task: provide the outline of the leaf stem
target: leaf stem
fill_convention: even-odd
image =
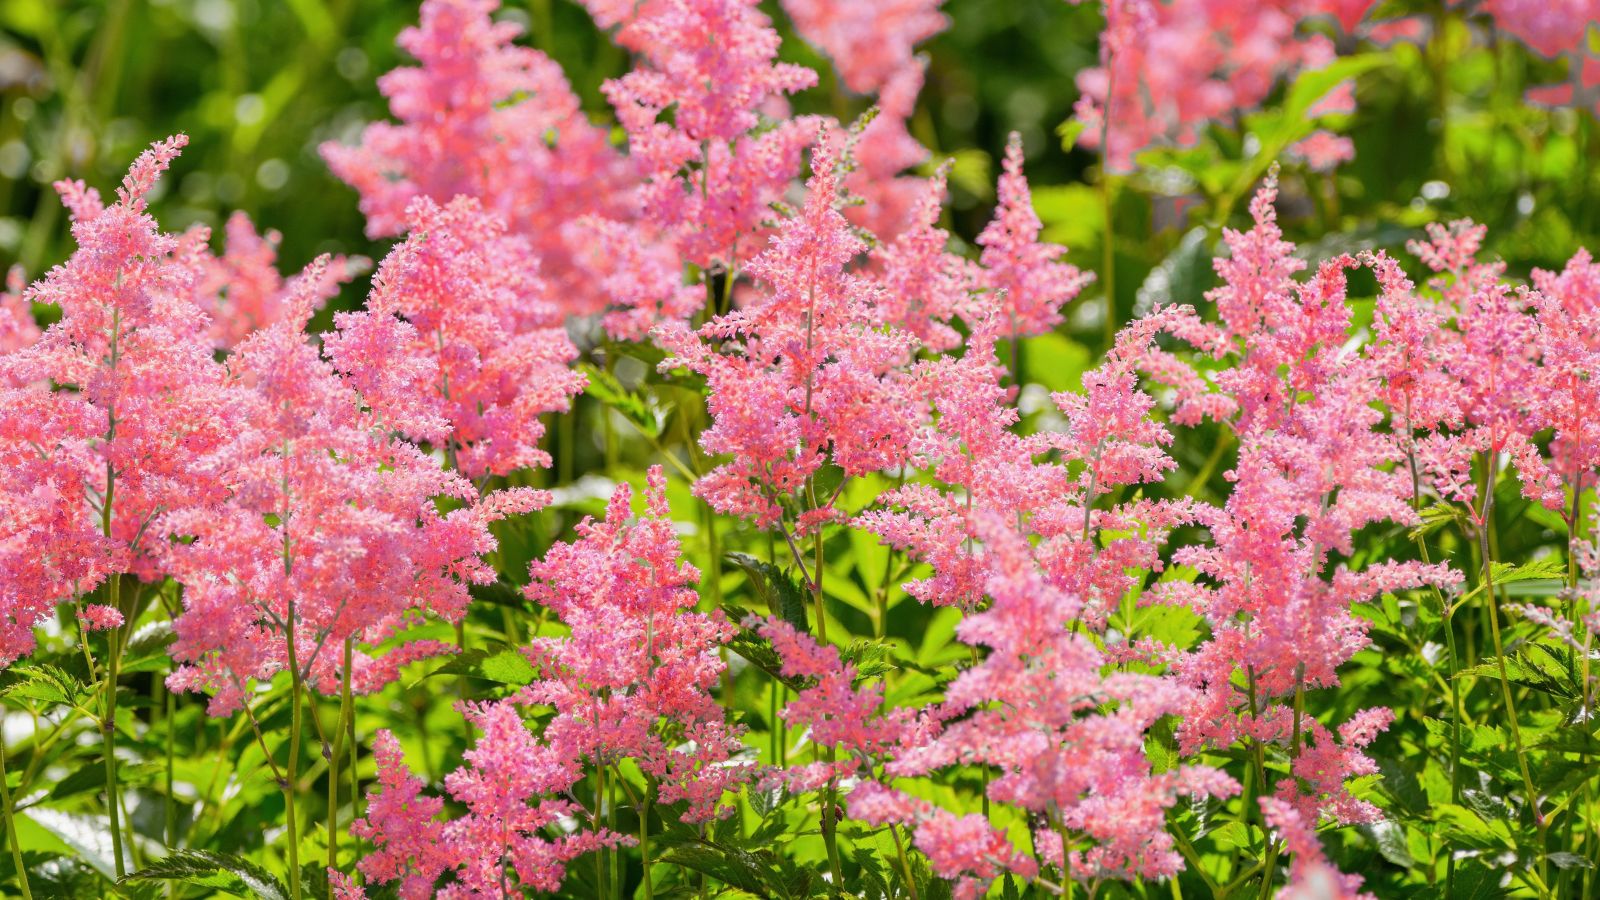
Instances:
[[[0,812],[3,816],[8,841],[19,881],[22,897],[27,900],[32,898],[27,870],[25,868],[13,813],[12,798],[8,783],[6,768],[4,739],[0,736]]]

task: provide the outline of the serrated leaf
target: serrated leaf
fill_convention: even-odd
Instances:
[[[5,693],[46,703],[58,704],[73,703],[85,692],[83,685],[74,677],[58,667],[51,665],[23,665],[15,667],[10,671],[21,679],[5,688]]]
[[[238,878],[257,900],[287,900],[289,893],[282,882],[265,869],[241,857],[205,850],[180,850],[125,877],[123,881],[168,880],[192,883],[197,879],[207,879],[210,886],[220,886],[215,883],[216,876],[223,873]]]
[[[1395,865],[1407,869],[1412,868],[1416,863],[1409,850],[1405,828],[1391,820],[1385,819],[1364,828],[1384,858]]]
[[[466,675],[504,685],[523,686],[532,682],[536,674],[527,657],[519,649],[503,646],[486,648],[475,648],[459,654],[444,665],[433,671],[429,675],[448,674]]]
[[[758,599],[780,618],[801,633],[808,633],[806,610],[807,595],[797,579],[787,570],[745,553],[733,552],[725,555],[725,559],[738,567],[746,574]]]
[[[614,374],[591,364],[584,363],[577,366],[589,379],[584,393],[620,414],[651,438],[660,437],[663,419],[659,411],[649,398],[625,388]]]

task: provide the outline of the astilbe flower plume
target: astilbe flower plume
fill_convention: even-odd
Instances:
[[[379,780],[376,790],[368,792],[366,816],[351,823],[351,833],[375,846],[359,863],[360,871],[373,883],[399,882],[397,893],[404,900],[439,897],[450,900],[500,896],[512,887],[554,892],[561,886],[567,862],[587,852],[632,841],[606,829],[582,830],[553,837],[549,833],[583,809],[567,796],[582,773],[578,761],[540,743],[523,722],[515,702],[462,702],[459,707],[481,736],[465,754],[464,765],[445,776],[445,790],[466,812],[441,822],[442,798],[422,796],[423,782],[406,768],[399,744],[388,731],[379,732],[374,741]],[[348,886],[346,897],[366,897],[362,888]],[[451,880],[438,885],[447,872]]]
[[[1516,37],[1537,53],[1547,57],[1555,57],[1567,52],[1581,49],[1584,45],[1589,26],[1600,19],[1600,4],[1593,0],[1489,0],[1482,5],[1482,11],[1490,15],[1498,28]]]
[[[1101,40],[1099,66],[1081,71],[1076,78],[1081,94],[1075,116],[1084,126],[1079,142],[1102,150],[1113,170],[1128,171],[1137,152],[1156,144],[1192,145],[1206,125],[1250,111],[1265,100],[1279,80],[1297,71],[1322,67],[1334,58],[1334,46],[1327,37],[1298,28],[1304,18],[1331,14],[1348,33],[1373,5],[1372,0],[1273,0],[1242,6],[1205,0],[1104,0],[1106,27]]]
[[[558,64],[540,52],[513,44],[520,26],[490,18],[500,0],[425,0],[419,25],[402,31],[399,45],[419,61],[421,66],[396,68],[378,80],[397,121],[368,124],[357,146],[325,143],[320,150],[335,174],[358,190],[370,237],[392,236],[410,229],[409,207],[420,196],[447,205],[458,193],[474,197],[528,243],[529,256],[560,289],[552,295],[564,313],[596,313],[608,299],[571,262],[582,248],[562,226],[588,215],[630,220],[629,194],[635,181],[630,162],[609,143],[606,131],[589,122]]]
[[[21,265],[14,265],[7,271],[4,290],[0,292],[0,354],[12,352],[33,343],[42,333],[33,317],[30,304],[24,295],[25,279]]]
[[[539,416],[568,410],[586,381],[569,367],[577,353],[561,324],[561,309],[549,299],[549,288],[522,264],[527,245],[470,197],[459,197],[443,208],[424,197],[415,202],[408,213],[410,235],[382,261],[364,311],[336,315],[337,332],[327,337],[328,355],[367,402],[412,439],[442,448],[449,463],[469,478],[506,474],[519,468],[550,465],[550,456],[538,446],[546,430]]]
[[[1351,325],[1345,271],[1359,262],[1350,256],[1328,260],[1303,284],[1291,277],[1303,264],[1292,257],[1293,245],[1283,240],[1273,208],[1277,185],[1270,178],[1251,205],[1255,226],[1248,232],[1226,232],[1231,257],[1215,262],[1224,284],[1209,294],[1220,315],[1216,326],[1191,326],[1189,333],[1234,364],[1215,379],[1234,413],[1228,421],[1239,442],[1238,462],[1227,475],[1233,490],[1222,508],[1196,505],[1194,515],[1212,534],[1212,545],[1179,548],[1172,561],[1194,567],[1203,577],[1193,584],[1159,584],[1157,597],[1188,605],[1209,622],[1209,637],[1173,661],[1173,675],[1196,691],[1177,734],[1184,753],[1243,741],[1282,746],[1297,760],[1297,775],[1317,774],[1307,794],[1291,779],[1279,785],[1279,796],[1312,821],[1325,814],[1345,823],[1373,821],[1375,809],[1351,800],[1341,784],[1371,766],[1358,750],[1388,723],[1388,711],[1361,712],[1342,728],[1339,742],[1320,724],[1275,701],[1338,683],[1338,669],[1367,644],[1366,625],[1350,607],[1380,594],[1426,585],[1449,586],[1457,579],[1447,567],[1382,561],[1360,569],[1330,566],[1334,555],[1350,556],[1354,532],[1377,521],[1417,524],[1408,472],[1394,465],[1405,455],[1397,440],[1381,426],[1379,362],[1345,348]],[[1311,747],[1294,743],[1303,733]]]
[[[232,426],[221,367],[213,362],[207,337],[208,321],[194,299],[204,275],[204,229],[180,236],[163,233],[147,210],[148,194],[187,141],[182,135],[155,144],[135,161],[110,206],[82,182],[62,181],[56,186],[72,215],[76,252],[21,295],[23,301],[59,306],[62,317],[38,338],[0,358],[0,515],[10,524],[0,546],[6,577],[0,589],[0,661],[8,662],[33,649],[32,626],[60,601],[89,591],[105,578],[125,573],[154,578],[158,545],[150,524],[168,508],[216,495],[216,484],[193,464],[198,456],[221,444]]]
[[[946,192],[948,163],[921,184],[920,193],[910,215],[908,227],[871,250],[871,275],[883,286],[879,304],[885,322],[911,334],[929,351],[943,353],[961,345],[963,338],[953,325],[957,317],[975,318],[973,295],[977,289],[978,269],[971,261],[947,249],[950,235],[938,225]]]
[[[861,3],[850,0],[784,0],[782,5],[801,37],[827,54],[839,69],[843,82],[852,91],[863,94],[879,91],[912,62],[915,45],[947,28],[950,20],[938,10],[944,0],[888,0],[872,3]]]
[[[705,270],[718,263],[732,268],[758,248],[771,201],[779,199],[798,169],[801,151],[814,137],[816,124],[808,118],[784,118],[761,131],[762,112],[787,95],[816,84],[814,71],[775,60],[780,38],[752,0],[664,0],[645,5],[625,29],[637,42],[642,58],[639,67],[602,87],[629,139],[630,158],[643,180],[636,199],[643,219],[674,239],[683,258]],[[670,107],[671,123],[661,120]]]
[[[1536,377],[1533,427],[1553,431],[1549,444],[1550,464],[1546,474],[1538,472],[1543,460],[1527,456],[1518,463],[1529,470],[1525,486],[1535,485],[1535,496],[1550,506],[1560,506],[1564,487],[1580,497],[1588,479],[1600,463],[1600,427],[1592,413],[1600,402],[1600,269],[1586,250],[1579,250],[1560,273],[1534,269],[1533,281],[1538,290],[1535,312],[1539,361]]]
[[[566,862],[586,852],[633,841],[600,825],[597,811],[586,811],[571,798],[588,765],[611,767],[630,759],[648,776],[660,804],[685,803],[682,821],[703,822],[730,812],[721,800],[748,775],[738,731],[711,692],[725,668],[717,650],[737,631],[720,612],[696,613],[695,569],[683,561],[665,496],[665,478],[657,466],[648,472],[645,515],[631,515],[632,489],[621,484],[612,495],[604,520],[579,523],[577,541],[558,544],[531,567],[527,597],[552,611],[568,629],[566,636],[535,639],[525,651],[534,669],[534,681],[502,700],[458,704],[481,735],[462,766],[445,777],[446,792],[468,812],[439,823],[440,800],[420,797],[421,781],[405,771],[393,737],[378,736],[381,791],[369,799],[369,814],[351,828],[378,848],[360,864],[365,875],[378,882],[400,881],[401,897],[432,896],[440,876],[451,873],[437,897],[498,896],[507,883],[550,892],[560,887]],[[560,827],[592,812],[593,828],[561,831]],[[505,881],[508,864],[516,881]],[[543,717],[531,728],[529,716]]]
[[[957,676],[921,727],[904,729],[905,737],[883,765],[881,780],[856,787],[849,800],[851,814],[872,823],[899,822],[916,830],[916,845],[927,853],[937,874],[957,880],[959,896],[978,897],[988,882],[1008,870],[1028,879],[1039,875],[1034,860],[982,818],[957,816],[899,793],[889,782],[896,779],[933,777],[948,767],[980,764],[996,775],[985,784],[988,800],[1026,811],[1040,860],[1083,880],[1171,876],[1183,863],[1165,826],[1165,812],[1182,796],[1232,796],[1239,785],[1222,773],[1207,766],[1184,766],[1157,774],[1144,751],[1147,730],[1160,719],[1183,710],[1190,689],[1158,676],[1104,672],[1110,661],[1076,625],[1083,610],[1080,601],[1050,583],[1024,540],[1003,518],[985,512],[979,530],[992,557],[985,592],[992,602],[957,625],[958,639],[986,652],[981,661]],[[1072,841],[1063,847],[1063,831]]]
[[[751,518],[764,527],[778,522],[798,504],[812,522],[831,516],[832,498],[798,497],[824,464],[832,463],[848,478],[894,466],[903,459],[920,415],[905,374],[916,339],[884,324],[877,282],[850,267],[867,248],[838,211],[837,151],[825,140],[816,151],[803,210],[780,224],[769,245],[746,268],[762,292],[758,300],[712,320],[696,332],[670,323],[657,329],[656,340],[670,352],[661,369],[687,368],[707,377],[712,424],[698,439],[707,453],[733,456],[697,481],[694,491],[720,512]]]
[[[1043,225],[1032,206],[1031,194],[1023,169],[1023,150],[1020,135],[1013,133],[1007,146],[1003,172],[998,185],[999,203],[992,220],[977,239],[983,250],[980,261],[984,269],[983,284],[992,291],[1005,293],[1000,301],[1012,338],[1045,333],[1063,321],[1061,311],[1094,277],[1059,259],[1067,252],[1064,247],[1039,240]]]
[[[721,612],[696,613],[698,570],[681,559],[681,549],[670,520],[663,472],[656,466],[649,471],[645,515],[630,517],[631,488],[621,484],[612,496],[604,521],[581,523],[577,542],[557,545],[530,569],[529,599],[549,609],[571,630],[567,637],[536,639],[526,651],[539,677],[521,692],[520,701],[554,707],[557,716],[545,726],[542,739],[566,757],[594,759],[602,767],[630,758],[658,784],[660,803],[686,802],[685,821],[700,822],[726,813],[720,798],[744,778],[746,766],[736,758],[742,749],[738,733],[712,692],[725,667],[718,651],[737,631]]]
[[[879,93],[872,117],[853,138],[852,168],[843,179],[844,188],[854,202],[844,211],[851,222],[883,241],[892,240],[910,225],[927,179],[904,173],[928,160],[930,153],[907,129],[924,81],[925,59],[913,59],[898,70],[884,85]]]
[[[185,588],[172,655],[185,665],[167,679],[172,690],[212,691],[211,713],[227,715],[247,699],[253,682],[291,667],[316,690],[331,695],[346,676],[356,692],[371,692],[392,681],[406,662],[453,650],[453,646],[430,640],[403,642],[381,655],[353,651],[347,671],[338,648],[347,640],[372,647],[395,638],[428,613],[453,622],[465,615],[468,582],[492,581],[494,574],[479,557],[495,547],[488,522],[543,505],[549,497],[527,490],[500,492],[480,501],[472,484],[397,437],[306,339],[303,329],[312,312],[322,258],[304,275],[283,319],[246,339],[229,361],[229,403],[240,412],[240,425],[227,443],[192,463],[226,490],[214,503],[200,498],[164,514],[152,530],[171,539],[164,566]],[[450,498],[458,507],[441,514],[435,498]]]
[[[1148,415],[1155,403],[1138,385],[1137,372],[1150,353],[1153,337],[1175,319],[1193,315],[1186,307],[1160,311],[1123,331],[1104,365],[1084,375],[1082,392],[1059,392],[1052,399],[1067,419],[1065,432],[1042,431],[1023,438],[1011,429],[1019,420],[993,351],[1004,319],[994,310],[976,324],[962,357],[943,356],[917,366],[914,383],[934,413],[934,421],[920,428],[909,462],[931,475],[936,483],[914,482],[884,493],[877,507],[858,516],[854,523],[934,570],[931,577],[906,582],[903,589],[923,602],[972,608],[981,601],[989,572],[977,531],[982,516],[1001,517],[1014,523],[1013,532],[1040,539],[1040,559],[1057,588],[1082,598],[1084,621],[1102,625],[1107,609],[1133,585],[1129,571],[1158,565],[1156,552],[1168,529],[1186,519],[1181,507],[1137,501],[1093,513],[1095,500],[1124,485],[1156,481],[1175,465],[1162,449],[1172,435]]]
[[[285,280],[275,266],[281,235],[273,230],[261,235],[244,212],[236,212],[226,221],[224,253],[211,260],[197,298],[211,319],[211,335],[217,346],[230,349],[251,333],[272,324],[285,313],[286,306],[298,290],[293,278]],[[319,304],[337,295],[340,286],[349,280],[363,260],[347,260],[343,257],[333,257],[329,263],[314,270],[320,279],[314,293]]]

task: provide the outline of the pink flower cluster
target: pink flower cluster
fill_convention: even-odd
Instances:
[[[1101,66],[1080,72],[1077,79],[1082,96],[1075,112],[1085,127],[1079,140],[1086,146],[1102,149],[1112,167],[1125,172],[1138,151],[1158,143],[1192,144],[1206,125],[1252,110],[1264,100],[1279,80],[1300,70],[1318,68],[1332,61],[1335,47],[1325,36],[1301,30],[1303,19],[1331,15],[1345,32],[1351,32],[1374,4],[1371,0],[1275,0],[1243,6],[1211,0],[1104,0],[1106,26],[1100,43]]]
[[[572,795],[588,764],[602,770],[632,760],[654,785],[655,802],[685,805],[682,821],[701,822],[729,813],[722,798],[746,778],[739,732],[711,692],[724,668],[717,651],[735,631],[720,612],[695,613],[697,570],[683,562],[668,516],[664,476],[658,467],[649,473],[645,516],[631,517],[629,487],[618,486],[603,522],[584,521],[575,542],[559,544],[532,566],[528,597],[552,610],[570,631],[564,638],[536,638],[525,650],[536,671],[535,681],[503,700],[460,705],[481,736],[461,767],[445,777],[445,789],[467,813],[440,823],[441,800],[420,797],[421,781],[405,771],[396,740],[384,732],[376,743],[381,785],[352,831],[378,848],[361,862],[361,871],[375,882],[399,881],[401,897],[474,897],[498,894],[507,883],[550,892],[560,887],[566,861],[592,850],[631,841],[599,825],[598,810],[590,810],[593,827],[550,840],[547,828],[586,814]],[[437,880],[448,872],[453,878],[435,894]],[[540,719],[533,729],[525,719],[531,714]]]

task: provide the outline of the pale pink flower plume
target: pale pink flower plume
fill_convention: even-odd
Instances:
[[[798,169],[801,150],[812,140],[817,124],[806,118],[783,118],[761,133],[754,133],[770,103],[817,83],[814,71],[775,61],[780,38],[752,0],[665,0],[646,5],[625,30],[638,37],[642,57],[636,69],[602,87],[629,139],[630,159],[644,180],[635,199],[644,221],[675,241],[682,258],[701,267],[735,266],[759,248],[771,202],[779,199]],[[661,117],[671,109],[671,123]]]
[[[78,619],[86,631],[98,631],[109,630],[121,627],[125,621],[121,612],[114,608],[103,604],[89,604],[80,609],[77,614]]]
[[[999,310],[1005,332],[1013,338],[1045,333],[1063,321],[1062,308],[1076,297],[1094,277],[1061,260],[1067,248],[1039,240],[1043,225],[1032,205],[1031,193],[1023,169],[1023,150],[1020,135],[1013,133],[1009,139],[998,187],[999,202],[993,218],[976,240],[982,247],[982,284],[996,295],[992,304]]]
[[[199,291],[199,302],[211,318],[211,336],[218,347],[231,348],[255,331],[273,324],[286,313],[287,304],[298,292],[293,278],[283,279],[275,266],[281,234],[274,230],[261,235],[244,212],[234,212],[226,222],[224,252],[212,260]],[[334,257],[329,264],[316,270],[320,281],[314,291],[317,305],[337,295],[341,285],[350,280],[363,261]]]
[[[660,366],[666,372],[681,366],[706,377],[712,425],[698,437],[706,453],[733,457],[698,479],[693,490],[719,512],[753,519],[764,528],[785,518],[784,498],[800,490],[826,462],[838,466],[848,478],[891,467],[903,460],[922,413],[905,373],[915,341],[909,334],[883,326],[879,284],[849,267],[867,248],[840,213],[836,151],[826,140],[816,150],[803,210],[779,224],[765,250],[746,265],[761,292],[761,299],[712,320],[696,332],[673,322],[656,329],[656,340],[671,354]],[[830,503],[819,501],[811,512],[825,517]]]
[[[63,181],[55,185],[71,213],[78,250],[22,294],[18,302],[58,305],[61,318],[35,340],[0,357],[0,517],[13,525],[0,540],[0,560],[8,574],[0,588],[0,663],[32,651],[32,627],[61,601],[90,591],[107,576],[122,572],[155,579],[160,571],[154,558],[160,544],[150,526],[165,510],[218,496],[214,478],[194,465],[195,457],[223,444],[236,423],[224,386],[224,370],[211,359],[207,319],[194,299],[204,276],[206,234],[202,228],[180,236],[163,233],[147,211],[147,195],[187,141],[182,135],[155,144],[135,161],[111,205],[80,181]]]
[[[834,61],[846,86],[857,94],[879,92],[896,74],[912,64],[915,45],[949,27],[949,19],[939,11],[944,0],[877,0],[871,3],[852,0],[783,0],[782,5],[801,37],[818,48]]]
[[[1313,171],[1321,173],[1332,172],[1342,164],[1352,161],[1355,157],[1355,143],[1349,138],[1324,129],[1319,130],[1290,146],[1289,151],[1292,155],[1304,161],[1307,167]]]
[[[444,452],[447,463],[471,479],[551,464],[548,453],[539,446],[546,430],[540,416],[567,412],[586,380],[569,366],[578,354],[562,326],[562,314],[550,287],[524,264],[528,245],[470,197],[458,197],[443,208],[423,197],[408,210],[409,236],[382,261],[364,311],[336,315],[337,331],[326,338],[328,356],[370,405],[410,439],[431,444]]]
[[[561,226],[587,215],[630,219],[629,193],[634,183],[631,163],[611,146],[605,129],[590,124],[558,64],[538,51],[513,44],[519,25],[490,19],[500,0],[425,0],[420,24],[402,31],[398,44],[420,62],[420,66],[397,68],[378,79],[396,122],[370,123],[355,147],[328,142],[320,149],[333,172],[359,191],[369,237],[399,235],[411,226],[407,209],[421,196],[446,205],[459,193],[474,197],[527,244],[546,277],[560,288],[552,295],[563,313],[586,314],[599,311],[608,300],[571,263],[581,246],[569,243]]]
[[[191,461],[192,467],[213,477],[225,493],[210,502],[199,496],[163,514],[152,531],[168,539],[164,568],[186,587],[172,656],[186,664],[167,679],[173,690],[209,691],[213,715],[229,714],[248,698],[252,681],[269,679],[292,663],[315,691],[336,693],[344,665],[339,648],[348,639],[364,647],[352,659],[352,689],[365,694],[394,679],[398,665],[454,649],[438,641],[404,642],[376,661],[365,649],[397,637],[428,613],[453,623],[466,613],[468,583],[493,581],[494,573],[480,558],[496,546],[487,524],[508,515],[540,507],[549,497],[524,489],[479,498],[471,484],[404,441],[394,438],[304,335],[320,276],[313,270],[303,277],[287,317],[247,338],[230,361],[230,403],[241,419],[229,442]],[[434,499],[450,497],[459,507],[442,514]]]
[[[23,295],[25,282],[22,268],[16,264],[7,271],[4,289],[0,294],[0,355],[23,348],[37,340],[42,333],[33,317],[30,304]]]
[[[1491,16],[1498,27],[1516,37],[1541,56],[1554,57],[1583,47],[1590,24],[1600,20],[1600,3],[1595,0],[1486,0],[1482,8]]]
[[[1325,36],[1298,28],[1301,19],[1331,13],[1349,33],[1374,3],[1369,0],[1275,0],[1241,6],[1207,0],[1103,0],[1107,26],[1101,37],[1100,66],[1079,72],[1077,79],[1081,95],[1075,116],[1085,126],[1079,140],[1085,146],[1102,150],[1114,171],[1129,171],[1137,151],[1162,144],[1192,145],[1208,123],[1229,121],[1261,104],[1280,81],[1301,70],[1318,68],[1333,60],[1334,46]],[[1100,147],[1104,127],[1110,147]]]
[[[604,521],[586,520],[578,526],[578,541],[558,544],[531,567],[527,598],[549,609],[571,632],[563,638],[536,638],[526,650],[538,677],[517,696],[517,702],[552,707],[556,716],[544,726],[539,752],[572,762],[575,781],[578,762],[586,758],[602,766],[630,758],[657,783],[661,803],[688,802],[683,821],[700,822],[728,814],[722,798],[748,776],[747,766],[735,758],[742,748],[739,729],[729,722],[713,691],[725,667],[718,651],[738,630],[720,612],[696,613],[698,571],[683,560],[665,497],[665,477],[656,466],[649,471],[645,515],[635,518],[630,514],[631,488],[621,484],[612,495]]]
[[[1262,797],[1259,802],[1266,823],[1277,832],[1292,860],[1288,875],[1288,885],[1277,895],[1282,900],[1374,900],[1373,895],[1361,892],[1362,876],[1341,873],[1328,861],[1315,832],[1315,820],[1308,821],[1292,806],[1274,797]]]

